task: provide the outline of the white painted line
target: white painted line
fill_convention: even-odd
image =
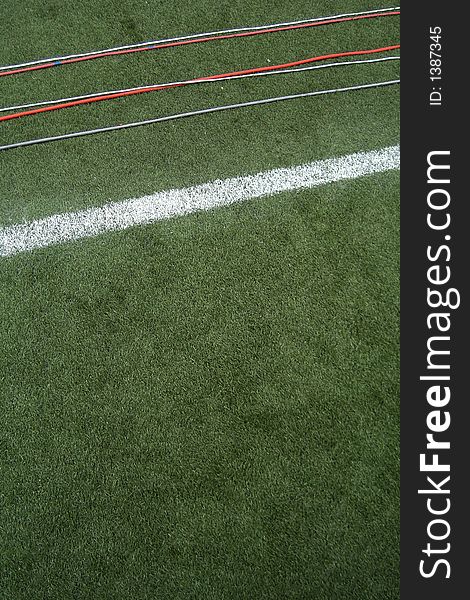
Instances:
[[[138,198],[71,213],[58,214],[39,220],[10,226],[0,229],[0,256],[5,257],[53,245],[95,236],[111,231],[123,230],[135,226],[148,224],[178,216],[284,192],[315,187],[337,181],[355,178],[399,168],[399,145],[378,150],[357,153],[337,158],[315,161],[307,164],[289,168],[280,168],[252,175],[221,180],[186,188],[169,190]]]

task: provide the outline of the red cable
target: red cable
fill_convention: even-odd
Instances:
[[[0,117],[0,122],[35,114],[67,108],[75,106],[133,95],[188,85],[192,82],[229,77],[254,73],[258,73],[297,66],[314,62],[342,57],[351,56],[363,55],[389,51],[399,49],[400,45],[391,46],[367,50],[343,52],[319,56],[288,63],[281,64],[243,70],[220,74],[212,75],[174,84],[163,84],[159,87],[143,88],[124,92],[120,92],[82,99],[6,115]]]
[[[47,63],[0,72],[0,77],[53,67],[62,65],[105,57],[170,47],[206,42],[218,39],[229,39],[233,38],[254,36],[272,32],[292,30],[297,29],[351,21],[389,16],[400,15],[400,11],[389,11],[391,12],[377,13],[319,21],[276,28],[270,28],[256,31],[237,33],[193,39],[153,45],[137,48],[98,53],[82,57],[78,57],[69,59],[52,61]]]

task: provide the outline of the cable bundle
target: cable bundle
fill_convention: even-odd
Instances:
[[[336,52],[285,63],[210,75],[187,80],[93,93],[61,99],[40,101],[14,106],[0,108],[0,118],[1,122],[82,105],[167,89],[234,79],[285,74],[302,71],[371,63],[399,60],[399,56],[390,56],[366,60],[341,61],[320,65],[302,66],[339,58],[361,56],[387,52],[400,49],[400,45],[396,44],[377,48],[342,52]],[[213,41],[253,36],[361,20],[400,15],[399,7],[356,13],[351,13],[278,24],[224,30],[152,41],[79,54],[43,59],[0,67],[0,77],[20,74],[74,63],[132,53]],[[111,131],[202,114],[212,113],[231,109],[270,103],[290,99],[377,87],[383,87],[399,83],[399,79],[354,86],[258,100],[204,109],[137,122],[27,141],[0,146],[0,150],[4,150],[51,141],[55,141],[107,131]]]

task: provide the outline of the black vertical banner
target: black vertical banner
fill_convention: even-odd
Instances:
[[[466,48],[470,34],[461,11],[465,6],[458,3],[430,0],[422,3],[409,1],[402,7],[401,120],[401,309],[401,599],[459,599],[468,594],[470,576],[468,515],[470,504],[468,492],[470,448],[469,411],[470,400],[465,380],[470,374],[470,351],[468,311],[470,260],[469,193],[464,184],[469,174],[467,142],[469,134],[468,106],[465,97],[469,71]]]

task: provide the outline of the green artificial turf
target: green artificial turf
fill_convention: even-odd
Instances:
[[[398,598],[398,172],[391,172],[255,201],[0,260],[0,396],[2,423],[0,434],[0,598],[7,600],[144,599],[389,600]],[[0,154],[0,225],[174,188],[398,143],[398,89],[388,89],[310,99]],[[376,8],[371,2],[259,2],[79,1],[72,3],[32,0],[2,6],[0,64],[223,27],[265,23]],[[306,57],[325,52],[399,42],[398,19],[389,18],[358,24],[267,36],[217,47],[207,45],[60,68],[25,77],[0,77],[1,104],[167,80]],[[397,63],[263,79],[159,93],[7,123],[0,128],[0,143],[247,99],[396,78]]]

